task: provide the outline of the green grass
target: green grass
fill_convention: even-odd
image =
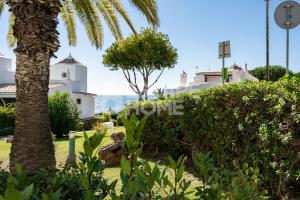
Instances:
[[[55,148],[57,164],[63,164],[67,158],[68,154],[68,138],[64,138],[62,139],[57,139],[55,142]],[[109,129],[103,140],[102,145],[106,145],[112,142],[112,141],[110,137],[112,133],[117,132],[123,132],[125,131],[123,127],[116,127],[112,129]],[[82,132],[78,132],[76,135],[76,155],[78,156],[80,151],[81,153],[83,150],[83,145],[84,139],[83,134]],[[92,132],[87,132],[88,135],[92,135],[94,133]]]
[[[0,143],[0,161],[3,161],[8,159],[11,145],[6,143],[5,141],[1,140]]]
[[[68,138],[60,138],[55,141],[54,146],[55,146],[56,160],[58,165],[63,164],[67,158],[68,154]],[[7,161],[9,158],[9,154],[11,146],[12,145],[5,142],[7,141],[1,140],[0,141],[0,162],[3,161]],[[76,153],[77,157],[80,154],[78,153],[83,151],[83,140],[84,142],[83,132],[78,132],[76,135]],[[109,129],[103,141],[102,145],[106,145],[110,143],[111,143],[111,141],[110,137],[112,133],[117,132],[123,132],[125,131],[123,127],[116,127],[113,129]],[[93,132],[87,132],[88,136],[89,135],[93,134]]]

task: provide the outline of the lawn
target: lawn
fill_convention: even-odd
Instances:
[[[68,138],[62,138],[60,139],[56,139],[55,143],[53,144],[55,145],[56,159],[58,165],[63,164],[67,158],[68,154]],[[6,143],[6,141],[2,140],[0,140],[0,162],[2,161],[6,161],[9,159],[9,155],[11,144]],[[79,152],[83,151],[83,140],[84,142],[83,132],[78,132],[76,135],[76,154],[78,157],[79,153]],[[122,127],[115,127],[114,129],[108,130],[107,134],[103,140],[103,144],[101,145],[106,145],[110,143],[111,143],[111,141],[110,137],[112,133],[117,132],[124,132],[124,128]],[[93,132],[87,132],[88,136],[89,135],[93,134]]]

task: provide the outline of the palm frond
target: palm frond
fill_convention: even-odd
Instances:
[[[0,15],[1,15],[4,9],[5,4],[4,0],[0,0]]]
[[[14,32],[13,27],[15,23],[15,17],[11,12],[9,15],[9,24],[7,37],[8,43],[10,47],[14,47],[16,45],[17,41],[16,37],[14,36]]]
[[[121,31],[119,22],[114,9],[112,5],[109,0],[95,0],[95,4],[99,11],[103,17],[106,23],[110,29],[112,33],[117,40],[121,40],[122,38],[122,33]]]
[[[93,3],[89,0],[72,0],[73,6],[78,17],[81,22],[84,26],[91,43],[97,48],[97,49],[102,48],[103,42],[103,28],[102,26],[100,17]]]
[[[160,25],[160,21],[158,15],[158,8],[156,0],[130,0],[130,1],[132,4],[133,5],[144,14],[150,24],[151,24],[155,27],[159,26]]]
[[[68,36],[69,45],[72,46],[76,46],[77,42],[76,25],[74,10],[72,6],[72,2],[69,0],[64,0],[66,1],[61,1],[61,5],[62,5],[60,14],[63,22],[66,28]]]
[[[62,6],[60,14],[61,14],[61,18],[67,30],[68,36],[69,45],[74,46],[77,44],[76,24],[76,16],[78,18],[85,28],[90,41],[96,48],[101,48],[103,44],[103,37],[104,37],[102,24],[101,22],[102,16],[115,38],[118,40],[122,39],[122,34],[119,21],[117,15],[119,13],[136,35],[137,33],[123,5],[120,0],[60,0]],[[159,19],[157,13],[157,5],[156,0],[129,0],[133,5],[145,15],[149,23],[150,23],[154,26],[159,26]],[[13,32],[13,28],[15,17],[10,13],[9,22],[9,29],[7,37],[10,46],[14,46],[17,42]],[[5,4],[5,0],[0,0],[0,16],[3,11]]]
[[[124,19],[128,25],[135,34],[137,34],[137,33],[127,13],[124,7],[120,1],[121,0],[108,0],[110,1],[112,5],[116,10]]]

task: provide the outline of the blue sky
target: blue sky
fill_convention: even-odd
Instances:
[[[199,66],[199,71],[220,70],[222,61],[218,59],[218,42],[225,40],[231,40],[232,50],[232,58],[226,60],[226,64],[229,65],[236,63],[243,66],[247,62],[250,69],[265,64],[265,0],[158,0],[159,14],[161,21],[161,26],[159,30],[168,34],[172,43],[178,50],[179,57],[178,62],[174,69],[165,72],[157,84],[153,89],[166,86],[170,88],[176,87],[179,83],[179,74],[184,70],[188,73],[190,82],[196,70],[195,66]],[[133,94],[121,72],[110,71],[102,65],[102,55],[105,49],[111,45],[114,39],[107,28],[105,26],[105,40],[103,49],[98,51],[91,46],[87,38],[81,25],[77,26],[78,34],[78,45],[75,47],[69,47],[67,41],[66,33],[63,25],[59,25],[61,47],[57,54],[58,59],[53,59],[52,64],[66,57],[70,52],[79,61],[88,66],[88,85],[89,91],[100,95],[107,94],[119,95],[124,94]],[[284,0],[271,0],[271,23],[270,27],[271,35],[271,53],[271,64],[285,65],[285,31],[276,26],[273,18],[273,14],[277,5]],[[294,71],[300,71],[300,26],[291,31],[291,53],[290,68]],[[7,27],[7,13],[6,11],[0,19],[0,52],[10,57],[14,58],[13,50],[8,47],[6,39]],[[127,0],[122,0],[125,5],[134,24],[137,29],[147,26],[147,22],[142,15],[128,4]],[[124,36],[128,36],[131,32],[122,19],[121,22]]]

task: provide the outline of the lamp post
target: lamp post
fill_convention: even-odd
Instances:
[[[69,134],[69,154],[67,159],[67,163],[74,164],[75,166],[76,162],[75,146],[75,140],[76,132],[72,131],[70,131]]]

